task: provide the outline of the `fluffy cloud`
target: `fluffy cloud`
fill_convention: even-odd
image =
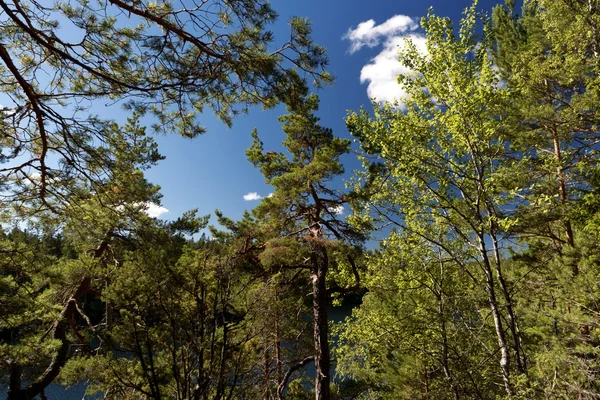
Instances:
[[[363,46],[376,47],[383,43],[382,48],[378,55],[372,58],[369,63],[362,68],[360,76],[361,83],[367,82],[367,93],[369,97],[380,102],[388,101],[392,102],[396,100],[401,103],[402,99],[406,98],[406,94],[397,82],[397,75],[410,73],[410,69],[398,62],[398,52],[405,44],[405,39],[412,41],[417,48],[424,54],[426,53],[426,40],[424,36],[413,31],[419,27],[414,19],[404,15],[396,15],[379,25],[375,25],[375,21],[371,20],[360,23],[356,29],[349,29],[344,39],[350,40],[350,53],[360,50]]]
[[[158,218],[162,215],[170,211],[164,207],[151,202],[145,202],[141,203],[133,203],[130,205],[142,211],[152,218]],[[122,212],[126,211],[125,205],[119,205],[115,207],[115,211]]]
[[[250,192],[243,196],[243,199],[246,201],[253,201],[260,200],[264,198],[269,198],[273,196],[274,194],[272,192],[265,196],[262,196],[260,195],[256,192]]]
[[[42,177],[41,173],[37,172],[32,173],[27,176],[28,181],[24,182],[28,185],[41,183],[41,179]],[[46,177],[46,183],[48,184],[52,184],[58,181],[60,181],[56,178],[54,178]]]
[[[341,215],[344,214],[344,206],[342,205],[336,205],[338,206],[330,207],[329,206],[328,211],[337,215]]]
[[[1,113],[5,116],[9,116],[13,115],[17,112],[17,108],[5,108],[4,106],[0,105],[0,113]]]
[[[154,203],[149,202],[142,205],[144,206],[144,210],[147,215],[153,218],[158,218],[162,215],[168,212],[169,212],[169,210],[162,206],[158,205]]]
[[[381,39],[395,36],[408,31],[412,31],[418,28],[418,24],[413,18],[402,15],[396,15],[379,25],[375,25],[375,21],[372,19],[358,24],[356,29],[349,28],[346,34],[343,38],[351,41],[351,46],[349,50],[351,54],[359,50],[364,46],[373,47],[379,45]]]
[[[250,192],[243,196],[243,199],[246,201],[254,201],[262,199],[264,197],[260,196],[257,192]]]

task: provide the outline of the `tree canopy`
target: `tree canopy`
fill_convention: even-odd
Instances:
[[[271,107],[301,89],[311,76],[317,85],[329,82],[331,78],[324,69],[327,59],[323,48],[312,42],[310,22],[299,18],[291,20],[289,41],[276,45],[269,26],[278,16],[269,3],[261,0],[192,2],[186,5],[165,1],[159,3],[115,0],[43,3],[1,2],[2,14],[0,41],[1,77],[4,108],[2,122],[4,167],[0,172],[8,201],[33,205],[34,210],[45,209],[60,211],[72,196],[71,183],[82,175],[95,192],[102,189],[103,180],[113,169],[114,157],[110,149],[110,131],[116,129],[110,119],[96,114],[93,102],[117,103],[139,116],[150,114],[156,118],[151,130],[164,133],[176,132],[189,138],[205,132],[198,117],[208,107],[225,123],[230,125],[234,117],[252,105]]]
[[[596,0],[525,0],[520,11],[513,0],[480,15],[474,2],[457,25],[431,11],[421,22],[427,44],[424,51],[408,39],[397,59],[408,71],[397,78],[405,97],[398,103],[373,102],[373,108],[347,112],[346,125],[357,144],[321,124],[320,98],[311,90],[331,81],[324,49],[312,41],[309,21],[292,19],[290,41],[277,45],[268,27],[278,16],[267,1],[251,0],[178,3],[110,0],[45,3],[0,0],[0,92],[10,103],[1,110],[0,347],[0,391],[8,400],[45,398],[48,386],[85,384],[87,393],[110,399],[498,399],[594,399],[600,397],[600,222],[598,29],[600,6]],[[254,105],[270,107],[283,102],[287,113],[280,117],[282,148],[273,152],[261,140],[267,134],[254,129],[246,156],[274,191],[237,219],[216,210],[216,221],[193,210],[169,221],[150,217],[145,209],[162,198],[160,190],[143,173],[163,159],[151,133],[176,133],[192,138],[203,132],[199,115],[209,108],[227,125]],[[97,100],[124,107],[130,118],[117,123],[96,108]],[[360,302],[345,321],[331,322],[330,308],[353,300]],[[363,165],[344,182],[344,158],[356,155]]]

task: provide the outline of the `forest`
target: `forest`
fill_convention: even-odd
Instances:
[[[310,20],[292,18],[286,43],[276,42],[269,28],[279,15],[267,0],[200,0],[185,2],[130,0],[0,1],[0,92],[5,106],[0,109],[0,398],[11,400],[48,399],[48,387],[85,384],[87,398],[224,400],[343,399],[600,399],[600,114],[600,0],[508,0],[482,13],[475,2],[457,22],[431,12],[420,21],[426,40],[426,51],[409,41],[398,51],[398,61],[411,71],[397,77],[406,97],[396,102],[375,102],[348,113],[345,122],[351,140],[321,124],[319,95],[335,85],[325,48],[314,42]],[[212,220],[193,209],[167,221],[147,213],[150,204],[160,204],[161,191],[144,173],[163,159],[155,134],[178,135],[203,141],[202,112],[210,111],[228,127],[241,115],[284,105],[286,112],[279,117],[282,151],[273,151],[263,143],[264,133],[255,128],[246,157],[274,190],[239,219],[216,210]],[[120,102],[129,118],[118,122],[93,106],[97,102]],[[352,303],[352,314],[340,323],[330,319],[331,308]],[[356,157],[363,167],[347,172],[344,157]],[[78,33],[66,35],[58,28],[68,22]]]

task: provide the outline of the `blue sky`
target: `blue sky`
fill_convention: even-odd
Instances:
[[[315,41],[327,48],[330,61],[329,71],[335,76],[336,83],[317,92],[322,100],[319,115],[324,126],[331,127],[337,136],[350,137],[343,122],[348,110],[357,110],[362,106],[371,109],[370,97],[386,100],[402,94],[393,77],[403,69],[396,61],[397,45],[401,43],[403,37],[410,36],[417,45],[423,44],[422,31],[418,26],[420,18],[425,15],[431,5],[437,15],[449,16],[456,24],[464,8],[471,5],[471,0],[435,0],[417,1],[395,0],[293,0],[275,0],[271,3],[281,16],[273,28],[277,43],[283,43],[289,34],[288,20],[293,16],[307,17],[312,21]],[[198,208],[201,215],[212,213],[217,208],[233,219],[239,218],[244,210],[253,208],[259,200],[244,200],[268,195],[272,190],[264,183],[262,175],[246,160],[244,152],[251,142],[250,133],[256,126],[267,150],[279,150],[284,136],[276,117],[284,113],[284,109],[280,107],[266,112],[258,108],[251,109],[250,114],[236,119],[233,128],[229,129],[209,115],[205,117],[206,134],[191,140],[170,135],[156,137],[161,152],[167,158],[147,173],[148,180],[162,187],[164,213],[160,218],[175,219],[186,210]],[[346,156],[344,163],[348,172],[360,166],[354,156]],[[481,0],[477,10],[489,12],[498,1]]]

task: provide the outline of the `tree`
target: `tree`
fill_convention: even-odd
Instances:
[[[597,284],[597,263],[591,255],[590,242],[594,240],[596,176],[598,153],[598,58],[599,40],[597,32],[599,14],[597,1],[542,1],[525,1],[520,15],[516,13],[514,1],[495,7],[491,26],[495,41],[493,49],[499,70],[512,97],[504,134],[510,144],[507,162],[514,174],[514,185],[519,201],[515,201],[515,223],[511,231],[517,234],[525,245],[525,250],[513,255],[517,267],[528,275],[523,284],[529,287],[522,312],[535,334],[531,336],[532,360],[537,366],[535,380],[544,396],[591,397],[599,390],[595,384],[598,358],[593,345],[598,342],[593,333],[596,322],[593,316],[597,311],[597,301],[592,293]]]
[[[287,137],[283,143],[289,154],[265,151],[256,131],[253,133],[254,141],[247,153],[249,160],[260,169],[269,184],[275,188],[273,195],[263,200],[254,211],[254,216],[262,223],[264,231],[273,233],[271,237],[262,247],[261,257],[264,264],[274,271],[287,269],[308,270],[312,288],[314,362],[316,371],[315,392],[317,399],[330,399],[331,364],[329,350],[327,307],[331,295],[359,289],[359,273],[355,258],[360,237],[349,225],[339,217],[348,198],[339,191],[328,187],[327,183],[344,172],[339,158],[350,150],[350,142],[333,136],[331,129],[320,126],[314,113],[318,108],[318,98],[314,95],[308,95],[300,102],[288,105],[289,114],[279,118]],[[346,273],[338,274],[336,281],[331,282],[332,273],[337,269]]]
[[[597,114],[598,54],[599,39],[596,32],[598,9],[596,2],[570,1],[525,1],[521,17],[515,13],[514,2],[509,1],[506,6],[497,6],[494,10],[491,26],[495,41],[493,49],[503,79],[513,98],[507,120],[505,136],[510,143],[511,167],[521,179],[515,183],[524,205],[521,219],[528,229],[537,228],[536,232],[526,231],[522,233],[548,237],[566,251],[575,247],[575,236],[569,214],[573,204],[584,194],[588,178],[583,170],[594,167],[597,156]],[[577,267],[575,263],[571,267],[573,275],[577,275]],[[537,212],[531,206],[531,202],[539,205]]]
[[[486,294],[497,342],[499,370],[507,395],[514,393],[515,381],[511,375],[514,366],[518,374],[527,374],[526,358],[514,303],[514,293],[505,276],[503,250],[507,237],[502,234],[510,223],[510,198],[505,189],[511,173],[501,164],[505,144],[501,135],[503,110],[509,93],[502,89],[487,50],[487,36],[478,41],[475,35],[476,20],[475,5],[468,9],[456,36],[449,20],[431,15],[421,21],[426,32],[427,54],[422,56],[411,42],[400,53],[400,62],[412,70],[410,74],[401,75],[398,80],[410,97],[405,101],[406,113],[398,108],[398,104],[375,105],[374,118],[365,111],[350,114],[346,121],[350,132],[360,140],[365,168],[361,218],[357,218],[357,223],[391,224],[413,236],[418,236],[429,243],[433,254],[441,252],[444,258],[459,266]]]
[[[148,221],[130,237],[120,255],[120,267],[110,275],[114,282],[103,290],[101,298],[111,306],[111,323],[100,332],[101,343],[91,354],[73,359],[66,365],[62,377],[70,382],[87,381],[91,383],[90,391],[102,391],[106,398],[165,398],[198,399],[255,398],[261,393],[256,378],[261,356],[256,350],[259,345],[260,319],[256,317],[257,302],[253,285],[255,263],[238,250],[236,241],[209,240],[205,237],[195,242],[184,237],[206,225],[207,218],[195,218],[192,212],[173,223]]]
[[[255,335],[260,338],[257,348],[262,358],[257,364],[261,367],[253,371],[256,383],[260,388],[264,399],[283,399],[285,389],[289,387],[299,388],[300,395],[306,395],[304,374],[297,378],[291,378],[306,365],[314,361],[310,319],[311,314],[305,300],[306,283],[301,276],[302,270],[270,265],[269,256],[263,253],[264,243],[272,239],[274,233],[264,228],[263,222],[246,212],[241,220],[234,221],[217,212],[219,222],[227,231],[212,230],[213,237],[223,239],[239,253],[249,260],[248,264],[254,268],[244,268],[251,278],[246,291],[247,301],[253,305],[249,314],[255,328]]]
[[[10,398],[33,398],[55,379],[71,356],[72,337],[69,328],[89,297],[101,297],[102,290],[114,283],[98,275],[104,266],[121,261],[111,251],[123,240],[127,240],[138,223],[145,220],[143,209],[149,202],[159,202],[158,189],[145,181],[142,170],[161,159],[154,145],[138,122],[146,113],[157,117],[154,131],[176,131],[189,138],[203,132],[197,116],[208,106],[228,125],[232,118],[255,104],[271,107],[284,99],[293,103],[294,94],[305,87],[308,75],[314,77],[317,85],[331,80],[322,69],[327,62],[323,49],[311,42],[309,22],[297,18],[292,20],[290,40],[278,48],[272,48],[273,37],[267,26],[277,17],[268,2],[258,0],[201,2],[178,9],[170,2],[59,2],[49,6],[41,3],[0,2],[4,18],[0,28],[1,90],[8,100],[0,118],[3,152],[1,156],[0,182],[3,192],[3,219],[21,218],[44,229],[67,232],[78,248],[74,260],[58,261],[52,269],[57,276],[50,285],[6,292],[22,295],[24,301],[38,301],[51,310],[41,318],[24,315],[9,328],[19,336],[14,346],[5,346],[7,364],[2,365],[9,378]],[[132,113],[132,120],[125,128],[91,113],[99,101],[119,103]],[[7,285],[11,287],[20,272],[32,273],[23,279],[29,284],[39,283],[49,271],[15,266],[15,259],[7,256]],[[32,338],[55,340],[37,357],[28,357],[18,351]],[[36,368],[34,360],[47,368]],[[44,336],[45,325],[51,326]]]
[[[12,332],[13,339],[3,346],[3,359],[8,361],[2,366],[9,385],[8,398],[32,398],[41,393],[58,375],[72,353],[71,340],[68,336],[76,319],[83,316],[82,308],[86,298],[96,297],[105,281],[98,272],[113,261],[112,243],[116,237],[123,235],[132,229],[135,221],[142,215],[145,202],[157,198],[157,188],[144,180],[142,169],[154,164],[160,157],[152,140],[145,136],[145,130],[139,126],[136,119],[132,118],[127,125],[121,128],[114,124],[108,126],[110,138],[104,151],[111,154],[111,169],[105,176],[103,183],[106,189],[101,192],[91,193],[84,182],[77,182],[71,201],[77,205],[69,215],[49,216],[41,214],[31,223],[36,237],[53,237],[59,233],[65,237],[69,237],[67,251],[63,256],[62,250],[56,250],[48,254],[43,252],[34,258],[26,258],[21,262],[15,255],[26,254],[12,243],[4,255],[2,274],[9,286],[14,282],[21,281],[18,292],[2,292],[3,301],[17,295],[17,303],[29,304],[36,312],[28,313],[26,308],[20,311],[3,308],[2,312],[7,314],[1,327]],[[37,354],[36,346],[29,345],[37,340],[46,350]],[[34,262],[37,257],[48,260],[45,265]],[[91,164],[90,169],[105,167]],[[127,212],[119,212],[120,207]],[[28,382],[23,388],[22,382]]]
[[[103,170],[90,171],[90,162],[108,168],[111,156],[101,150],[109,140],[107,122],[92,114],[92,106],[99,101],[118,103],[140,115],[153,114],[159,121],[152,127],[159,132],[175,131],[190,138],[203,132],[197,116],[207,107],[213,109],[219,118],[230,125],[233,117],[255,103],[269,108],[304,85],[307,75],[315,77],[317,84],[330,81],[330,77],[322,69],[327,62],[323,48],[311,43],[309,22],[298,18],[292,19],[290,40],[278,48],[272,49],[273,34],[267,28],[278,16],[268,2],[260,0],[194,2],[181,8],[170,1],[152,2],[115,0],[106,2],[57,2],[52,5],[1,1],[0,7],[5,17],[1,23],[0,48],[2,92],[9,100],[2,113],[2,146],[7,149],[2,156],[5,166],[0,171],[9,204],[33,203],[29,214],[45,210],[64,213],[70,206],[71,186],[56,182],[71,182],[81,175],[97,190]]]
[[[484,320],[486,299],[479,286],[470,279],[460,265],[447,257],[446,253],[418,235],[403,231],[397,231],[390,234],[365,260],[366,266],[362,281],[367,291],[360,306],[353,310],[353,316],[339,326],[340,333],[335,355],[337,362],[336,373],[347,379],[354,378],[364,383],[374,398],[397,399],[429,399],[494,398],[493,393],[497,391],[493,377],[497,368],[494,358],[493,331]],[[442,242],[444,234],[440,232],[437,239]]]

